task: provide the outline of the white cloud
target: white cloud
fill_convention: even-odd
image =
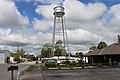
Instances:
[[[42,20],[34,19],[33,23],[32,21],[33,25],[33,26],[35,30],[45,32],[49,30],[50,28],[49,22],[46,20]]]
[[[119,10],[120,8],[120,4],[117,4],[115,5],[111,7],[110,6],[110,11],[109,12],[113,14],[115,15],[113,16],[117,16],[115,17],[119,16],[120,12]]]
[[[19,11],[18,11],[16,6],[15,6],[14,2],[7,0],[0,0],[0,23],[1,25],[10,26],[25,26],[29,24],[29,21],[27,17],[26,16],[22,16]]]
[[[51,4],[53,5],[42,5],[44,6],[41,5],[37,7],[35,11],[39,14],[42,14],[46,19],[53,20],[53,9],[55,5]]]
[[[71,1],[68,0],[64,2],[66,16],[67,20],[75,21],[76,23],[76,21],[80,22],[84,22],[89,21],[87,22],[94,21],[103,15],[104,13],[107,9],[107,8],[104,4],[100,3],[90,3],[87,5],[84,4],[77,0],[69,0]]]
[[[51,33],[37,32],[32,31],[34,30],[29,30],[25,27],[17,28],[16,27],[11,29],[10,28],[6,28],[4,29],[5,28],[0,28],[0,45],[13,46],[27,46],[25,48],[29,47],[30,49],[30,47],[36,49],[34,48],[39,48],[40,49],[42,45],[43,48],[43,44],[47,42],[51,42],[52,40],[51,41],[52,34]]]
[[[26,44],[30,43],[29,40],[28,38],[27,40],[27,36],[28,36],[26,32],[28,31],[24,30],[22,30],[26,28],[20,29],[22,28],[16,28],[18,29],[12,28],[13,29],[9,28],[0,28],[0,34],[1,40],[0,38],[1,41],[5,41],[6,43],[2,43],[6,45],[7,45],[7,42],[9,43],[10,40],[11,44],[13,41],[13,43],[16,42],[20,43],[18,42],[22,43],[26,43]],[[25,32],[24,33],[24,31],[25,31]]]
[[[118,33],[119,33],[120,29],[120,21],[119,23],[120,19],[120,4],[119,4],[112,6],[109,11],[109,14],[113,16],[110,21],[109,24],[110,29],[115,32]]]
[[[95,34],[91,33],[88,31],[81,29],[78,29],[74,30],[68,31],[69,42],[73,44],[80,45],[90,45],[90,44],[98,42],[101,38],[101,37]]]
[[[107,8],[104,4],[100,3],[93,3],[95,4],[90,3],[87,5],[84,4],[77,0],[65,0],[63,6],[65,7],[65,11],[66,15],[65,15],[67,20],[72,21],[77,21],[81,22],[80,21],[84,22],[89,21],[93,21],[97,19],[102,16],[107,9]],[[56,5],[53,4],[51,5],[38,6],[38,8],[36,10],[37,13],[42,14],[45,18],[50,19],[54,20],[53,19],[53,11],[54,13],[53,9]]]

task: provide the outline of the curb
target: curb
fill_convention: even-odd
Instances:
[[[20,75],[24,74],[26,71],[30,66],[28,66],[24,67],[21,71],[20,69]]]
[[[47,68],[45,69],[52,70],[56,70],[61,69],[59,70],[64,70],[77,69],[81,69],[83,67],[71,67],[73,68],[67,67],[58,67],[60,68],[57,67],[55,68]]]
[[[20,80],[20,76],[23,75],[30,66],[27,66],[25,67],[21,70],[17,72],[17,80]]]
[[[41,77],[41,80],[45,80],[45,79],[43,75],[41,67],[39,65],[39,67],[41,74],[40,73]]]

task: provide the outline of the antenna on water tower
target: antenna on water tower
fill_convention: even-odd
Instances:
[[[54,9],[54,14],[53,12],[54,18],[54,25],[53,32],[52,45],[52,49],[51,53],[52,51],[52,56],[54,56],[55,52],[54,54],[55,47],[55,43],[56,39],[55,41],[56,37],[56,27],[61,27],[62,31],[61,30],[62,34],[62,37],[63,41],[62,39],[63,45],[63,50],[69,54],[69,50],[68,41],[67,33],[65,23],[65,21],[64,14],[65,16],[64,7],[60,6],[56,6]],[[60,24],[60,26],[57,25]],[[59,22],[58,23],[58,21],[59,21]]]

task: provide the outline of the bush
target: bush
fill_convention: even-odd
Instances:
[[[71,61],[73,62],[68,63],[68,66],[74,66],[72,67],[76,66],[76,65],[75,61]]]
[[[112,66],[112,64],[110,63],[106,63],[105,66]]]
[[[84,64],[85,67],[89,67],[91,65],[89,64]]]
[[[92,63],[94,64],[90,64],[90,66],[97,66],[99,64],[97,63]]]
[[[56,63],[54,62],[48,62],[50,63],[46,62],[45,61],[45,66],[48,67],[56,67]]]
[[[103,67],[103,64],[102,63],[98,63],[97,66],[98,67]]]

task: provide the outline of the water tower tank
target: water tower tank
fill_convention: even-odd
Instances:
[[[53,14],[57,17],[61,17],[65,14],[64,11],[64,7],[60,6],[58,6],[54,8],[54,13]]]

